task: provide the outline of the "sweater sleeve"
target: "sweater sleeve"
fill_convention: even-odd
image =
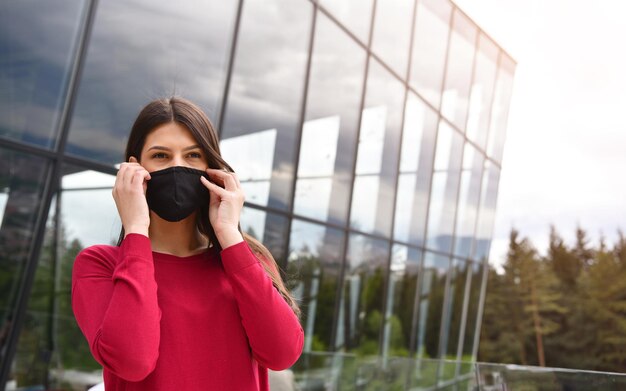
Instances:
[[[243,326],[247,334],[254,358],[264,367],[275,370],[281,370],[291,367],[299,357],[302,351],[304,339],[304,332],[297,317],[276,288],[258,260],[245,241],[222,250],[221,255],[225,271],[233,288],[235,298],[237,302]]]
[[[161,314],[157,299],[157,287],[154,275],[154,268],[149,238],[138,234],[129,234],[123,241],[115,259],[115,252],[110,251],[104,246],[93,246],[82,251],[77,257],[73,268],[72,283],[72,306],[77,323],[87,340],[94,358],[104,367],[123,379],[130,381],[139,381],[148,376],[155,368],[158,356],[160,337],[160,322]]]

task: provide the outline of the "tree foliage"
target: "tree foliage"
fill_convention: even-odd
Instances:
[[[509,248],[502,274],[491,268],[489,275],[478,358],[482,361],[618,372],[626,372],[626,273],[626,239],[620,231],[618,241],[609,249],[603,239],[595,249],[590,245],[585,231],[579,227],[576,232],[576,242],[569,247],[556,230],[551,228],[548,248],[545,256],[540,256],[527,238],[520,238],[518,231],[513,230],[510,235]]]

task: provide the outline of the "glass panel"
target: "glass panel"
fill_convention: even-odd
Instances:
[[[471,262],[469,268],[468,273],[471,273],[469,285],[468,304],[466,327],[463,342],[462,355],[460,359],[467,362],[471,362],[475,361],[475,357],[473,355],[473,350],[475,339],[478,311],[483,280],[483,271],[485,266],[475,262]],[[466,373],[470,371],[472,367],[465,365],[461,365],[462,373]]]
[[[441,109],[442,115],[448,119],[459,129],[464,133],[468,107],[469,94],[471,85],[473,63],[477,30],[474,24],[457,9],[453,18],[453,29],[449,47],[444,90],[442,100]]]
[[[17,387],[66,390],[83,389],[102,381],[101,366],[93,359],[88,346],[74,319],[71,307],[71,273],[75,256],[85,247],[99,243],[109,244],[117,242],[121,226],[111,192],[115,177],[71,166],[65,166],[62,173],[61,190],[49,212],[46,235],[38,263],[24,324],[19,336],[17,350],[12,368]]]
[[[357,38],[366,45],[368,41],[371,22],[371,16],[373,0],[344,0],[340,1],[332,0],[319,0],[319,2],[324,9],[328,10],[331,15],[335,18],[357,37]]]
[[[485,149],[486,139],[489,127],[489,121],[496,73],[498,54],[498,47],[488,38],[484,35],[480,34],[474,73],[469,102],[468,117],[466,133],[468,138],[476,142],[481,149]]]
[[[495,89],[489,133],[488,148],[487,148],[489,156],[493,157],[497,161],[501,163],[504,144],[509,109],[513,86],[515,68],[515,64],[512,59],[504,54],[502,54]]]
[[[445,62],[452,6],[450,2],[435,0],[419,0],[417,4],[416,24],[414,36],[410,77],[410,83],[424,99],[436,108],[439,108],[441,97],[442,84],[445,67]]]
[[[450,281],[446,309],[446,318],[444,322],[442,348],[445,358],[449,360],[457,360],[457,356],[459,345],[459,336],[463,319],[463,309],[467,307],[466,288],[468,279],[467,270],[467,262],[459,259],[454,259],[449,279]],[[443,379],[448,380],[454,377],[456,373],[456,361],[448,365],[444,366],[443,375]]]
[[[42,158],[6,149],[0,147],[0,362],[4,362],[7,347],[8,339],[12,334],[16,308],[16,302],[21,292],[26,263],[29,259],[32,243],[36,229],[36,221],[42,202],[42,192],[50,169],[48,160]],[[9,374],[9,381],[15,384],[24,384],[25,376],[19,374],[13,366]]]
[[[174,2],[156,2],[148,0],[114,0],[99,3],[92,36],[71,125],[67,148],[68,153],[110,164],[119,163],[123,158],[123,152],[130,128],[141,107],[154,98],[173,95],[181,95],[194,101],[215,121],[218,115],[226,69],[227,58],[237,2],[187,0]]]
[[[415,94],[409,93],[406,104],[400,162],[400,171],[398,182],[394,226],[394,239],[423,246],[426,223],[426,214],[428,206],[428,197],[433,164],[438,115],[418,98]]]
[[[292,223],[290,238],[287,274],[289,278],[288,287],[299,303],[302,311],[301,322],[305,331],[304,353],[315,351],[330,351],[337,297],[337,285],[341,269],[341,254],[343,254],[343,232],[321,225],[309,223],[294,219]]]
[[[387,299],[383,333],[383,357],[408,357],[413,330],[413,316],[415,303],[417,279],[422,255],[420,250],[410,247],[397,244],[393,246],[389,282],[387,288]]]
[[[341,295],[335,345],[336,350],[356,353],[360,356],[376,356],[379,352],[379,339],[383,322],[383,312],[384,288],[389,252],[389,245],[387,241],[374,239],[362,235],[352,234],[349,241],[346,267]]]
[[[407,64],[410,47],[411,26],[415,0],[388,0],[376,2],[376,12],[373,36],[372,47],[373,52],[380,56],[383,62],[387,64],[404,80],[407,73]]]
[[[321,13],[317,19],[316,34],[310,73],[305,121],[303,125],[296,188],[294,212],[301,215],[338,224],[345,224],[347,217],[347,209],[354,162],[354,155],[357,142],[357,129],[360,112],[361,95],[365,62],[365,51]]]
[[[501,364],[477,363],[476,368],[479,389],[492,390],[536,390],[557,391],[564,390],[573,391],[596,390],[621,390],[626,389],[626,374],[563,369]]]
[[[271,253],[280,267],[282,268],[286,261],[284,251],[287,234],[288,219],[284,216],[279,215],[254,208],[244,207],[242,211],[240,220],[242,230],[255,238],[264,244]]]
[[[484,162],[484,156],[480,153],[470,144],[466,142],[463,157],[463,162],[461,176],[460,190],[455,235],[455,248],[454,253],[459,256],[466,258],[470,256],[472,243],[474,239],[474,234],[480,194],[481,179]]]
[[[367,91],[362,116],[358,147],[350,221],[351,227],[361,231],[386,236],[390,236],[394,197],[394,189],[397,171],[404,93],[404,86],[376,61],[372,60],[370,64],[367,86]]]
[[[463,137],[442,120],[439,126],[433,176],[430,197],[427,234],[427,247],[441,251],[450,252],[452,244],[460,172],[463,143]]]
[[[478,215],[478,219],[476,231],[476,242],[473,259],[481,261],[486,259],[489,253],[490,246],[494,222],[500,171],[491,161],[486,160],[485,163],[483,177],[482,181],[481,198]]]
[[[449,257],[429,252],[426,252],[422,270],[422,274],[419,291],[419,312],[417,334],[417,344],[416,359],[429,358],[439,358],[439,340],[442,323],[442,319],[446,280],[450,262]]]
[[[82,18],[85,2],[76,0],[45,2],[28,0],[0,2],[0,136],[52,149],[55,143],[61,112],[63,106],[78,33]]]
[[[296,154],[295,142],[299,124],[308,50],[312,4],[286,0],[260,1],[256,0],[244,2],[227,107],[222,127],[222,154],[238,173],[249,202],[280,209],[289,209],[291,200]]]

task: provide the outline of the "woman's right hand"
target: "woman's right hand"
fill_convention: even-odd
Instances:
[[[130,233],[136,233],[148,236],[148,229],[150,222],[149,210],[146,199],[145,194],[147,187],[147,182],[151,177],[147,170],[140,165],[134,157],[131,157],[128,163],[122,163],[118,172],[116,178],[112,193],[126,236]]]

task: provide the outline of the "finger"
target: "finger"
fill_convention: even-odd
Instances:
[[[228,191],[221,187],[211,182],[207,179],[201,175],[200,179],[203,184],[209,191],[214,193],[221,197],[227,196],[228,192]]]
[[[233,191],[238,189],[238,183],[231,173],[216,169],[210,169],[209,167],[206,171],[210,178],[214,181],[218,181],[223,183],[226,190]]]

